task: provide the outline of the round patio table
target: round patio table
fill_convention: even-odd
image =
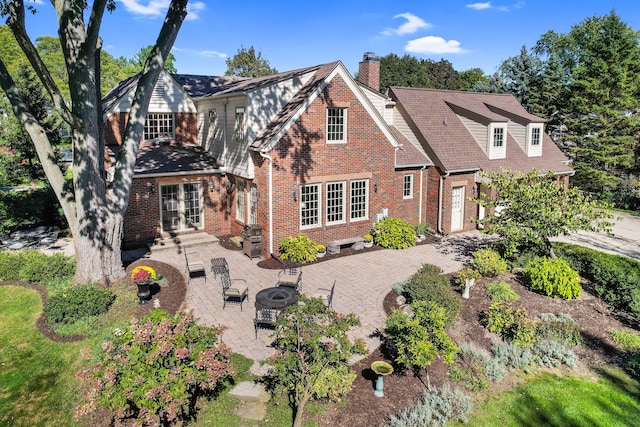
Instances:
[[[291,287],[282,286],[280,287],[273,287],[267,288],[258,292],[255,297],[255,305],[256,309],[283,309],[297,302],[297,291]]]

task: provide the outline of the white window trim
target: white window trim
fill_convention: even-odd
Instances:
[[[487,143],[487,152],[489,159],[501,159],[506,158],[506,150],[508,135],[508,128],[506,123],[492,123],[488,126]],[[494,129],[503,129],[503,137],[502,146],[498,147],[494,146]]]
[[[240,142],[244,141],[245,137],[245,126],[246,116],[245,107],[235,107],[234,126],[234,132],[233,137],[235,141],[240,141]],[[239,120],[239,114],[241,114],[241,120]]]
[[[349,211],[349,222],[354,223],[354,222],[369,221],[370,196],[370,179],[356,179],[349,182],[349,199],[348,203]],[[363,217],[352,218],[352,210],[352,182],[365,182],[365,194],[365,211]]]
[[[543,125],[538,123],[534,124],[532,123],[527,126],[526,141],[526,151],[528,156],[542,156],[543,132]],[[539,144],[535,145],[533,143],[533,135],[534,129],[539,129]]]
[[[151,112],[146,114],[145,123],[143,129],[143,139],[146,141],[152,141],[158,139],[163,139],[169,136],[171,140],[175,139],[175,114],[172,112]],[[148,127],[148,123],[150,116],[163,116],[161,120],[165,120],[170,117],[171,125],[171,131],[163,133],[159,131],[159,128],[153,129],[153,132],[147,131]],[[158,135],[152,138],[147,138],[148,134]],[[155,118],[156,124],[160,118],[160,117]]]
[[[204,209],[203,186],[201,182],[197,181],[193,181],[191,182],[182,182],[164,183],[160,185],[159,197],[160,211],[161,218],[160,223],[163,232],[171,232],[188,230],[192,230],[194,228],[187,224],[185,204],[185,195],[184,186],[188,184],[198,184],[199,210],[200,222],[192,225],[199,229],[203,227],[205,222],[204,213]],[[162,204],[163,204],[162,195],[162,187],[168,187],[171,186],[177,186],[178,188],[177,194],[178,200],[177,199],[178,209],[178,228],[165,230],[164,225],[164,218],[162,217],[164,210]]]
[[[298,191],[299,197],[298,207],[299,223],[299,227],[301,230],[318,228],[322,227],[323,217],[323,207],[322,203],[323,199],[323,187],[322,183],[309,183],[303,185],[299,187]],[[307,186],[316,186],[318,194],[317,199],[318,199],[317,216],[318,224],[304,225],[302,223],[302,211],[303,207],[302,192],[302,188]]]
[[[236,190],[235,207],[236,213],[235,217],[237,221],[243,224],[246,224],[246,216],[247,200],[245,191],[246,183],[245,181],[240,179],[236,179]]]
[[[403,199],[413,199],[414,191],[414,175],[412,174],[404,174],[403,177],[402,189],[403,195]],[[405,194],[405,185],[407,182],[407,178],[409,178],[409,194]]]
[[[347,211],[347,203],[346,205],[347,197],[347,185],[346,181],[330,181],[325,183],[325,208],[326,212],[324,213],[325,221],[326,225],[333,225],[342,224],[346,223]],[[342,219],[335,221],[329,221],[329,200],[328,202],[329,193],[328,186],[333,184],[342,184],[342,198],[341,202],[342,210]]]
[[[347,137],[348,115],[348,108],[344,107],[327,107],[325,112],[326,116],[325,121],[326,143],[329,144],[343,144],[347,143]],[[342,139],[338,140],[329,140],[329,111],[333,109],[336,110],[342,110],[343,112],[342,137]]]

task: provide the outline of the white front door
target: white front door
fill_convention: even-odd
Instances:
[[[459,187],[455,187],[452,189],[451,216],[451,231],[455,231],[463,229],[464,213],[464,203],[465,189],[464,185]]]

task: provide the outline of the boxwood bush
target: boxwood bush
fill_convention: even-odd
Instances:
[[[408,279],[403,285],[403,295],[407,298],[409,302],[422,301],[431,301],[436,303],[446,309],[445,328],[451,325],[458,319],[462,304],[461,296],[452,289],[449,279],[442,274],[442,269],[437,266],[429,264],[424,264],[421,268]]]
[[[59,324],[69,324],[78,320],[104,313],[115,299],[115,295],[111,290],[90,285],[79,285],[69,287],[67,290],[51,297],[44,306],[44,312],[47,317],[47,323],[54,328]]]
[[[371,234],[373,235],[375,244],[385,248],[394,249],[406,249],[415,245],[416,232],[414,226],[403,220],[398,218],[385,218],[376,223],[373,228]]]
[[[553,297],[560,297],[564,299],[570,299],[579,297],[581,291],[580,276],[567,262],[559,258],[554,260],[547,257],[542,257],[531,262],[525,269],[525,277],[527,281],[532,289]]]
[[[507,271],[507,265],[506,261],[502,259],[499,253],[489,248],[479,249],[473,253],[473,266],[482,276],[489,277],[494,277],[504,273]]]

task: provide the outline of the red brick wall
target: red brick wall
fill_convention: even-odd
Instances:
[[[395,150],[365,109],[341,78],[336,77],[301,116],[270,154],[273,158],[273,175],[274,251],[278,251],[279,243],[283,238],[301,233],[323,244],[335,239],[361,236],[369,232],[376,213],[381,213],[383,208],[387,208],[391,217],[403,218],[413,224],[418,222],[418,204],[419,170],[414,171],[414,199],[403,200],[402,193],[403,175],[410,172],[394,170]],[[347,199],[345,206],[346,224],[324,226],[325,200],[322,201],[321,220],[323,227],[299,230],[299,185],[309,183],[325,183],[331,181],[346,181]],[[369,215],[367,220],[353,222],[349,221],[349,187],[351,179],[369,179]],[[258,209],[260,220],[265,230],[263,241],[263,254],[268,256],[268,194],[269,162],[256,159],[256,176],[254,180],[263,196],[258,198]],[[328,106],[347,107],[347,142],[343,144],[327,144],[325,132],[326,126],[326,110]],[[322,199],[326,188],[322,185]],[[292,196],[295,191],[297,200]],[[374,190],[376,183],[379,190]]]
[[[468,200],[473,196],[473,191],[475,180],[475,173],[450,175],[444,181],[443,186],[442,209],[442,230],[443,234],[457,233],[476,229],[476,221],[478,213],[478,205]],[[452,231],[451,217],[452,211],[452,195],[453,187],[465,186],[464,208],[463,229]]]
[[[174,113],[175,142],[179,144],[194,144],[198,143],[197,120],[197,113]],[[116,112],[106,120],[104,132],[106,145],[121,145],[124,138],[124,134],[128,118],[128,113],[124,112]]]
[[[129,203],[125,218],[123,243],[126,248],[139,247],[152,242],[161,235],[160,190],[160,185],[193,182],[201,182],[202,194],[202,203],[203,227],[201,231],[214,235],[221,235],[228,234],[231,229],[231,218],[226,209],[227,203],[226,178],[219,175],[191,175],[182,177],[134,178],[132,185]],[[179,233],[185,233],[190,231],[184,230]],[[209,187],[209,181],[214,185]],[[164,233],[165,238],[170,234]]]

